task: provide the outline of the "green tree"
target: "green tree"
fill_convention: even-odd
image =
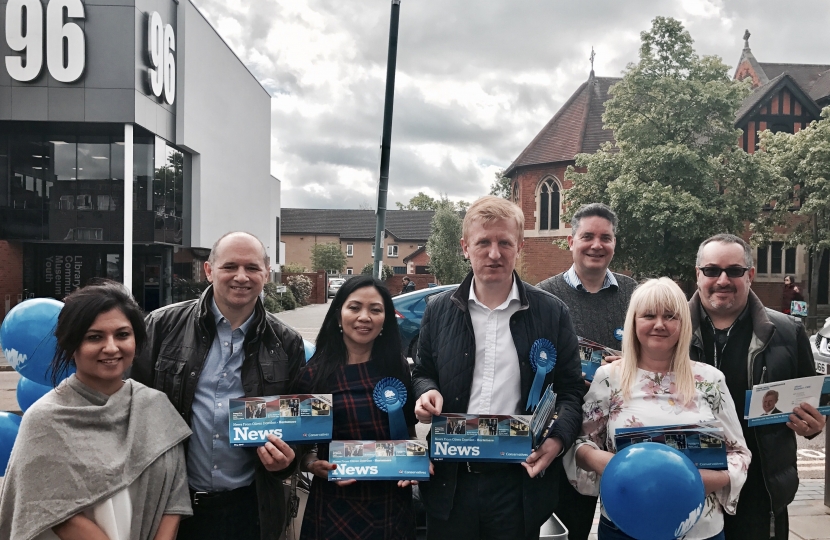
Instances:
[[[569,167],[566,176],[574,186],[565,193],[564,221],[568,221],[579,206],[592,202],[603,202],[614,208],[620,218],[616,254],[617,264],[630,270],[637,276],[662,276],[691,281],[694,275],[693,263],[700,241],[714,234],[728,232],[740,235],[745,229],[745,222],[755,219],[762,205],[770,176],[768,167],[738,146],[740,132],[734,126],[735,113],[749,90],[748,84],[730,79],[727,68],[718,57],[695,55],[689,33],[675,19],[656,17],[649,31],[642,33],[638,64],[628,64],[622,80],[612,88],[603,119],[606,128],[613,130],[617,146],[606,144],[597,153],[576,155],[576,167]]]
[[[507,199],[511,199],[512,187],[512,182],[511,178],[503,175],[503,170],[499,170],[494,175],[494,180],[490,188],[489,194]]]
[[[287,263],[282,266],[282,273],[302,273],[306,272],[306,267],[300,263],[296,263],[292,262],[293,263]]]
[[[410,199],[409,203],[405,204],[398,202],[395,203],[399,210],[435,210],[438,201],[430,196],[422,192],[417,192],[419,193]]]
[[[331,242],[316,244],[311,247],[311,266],[314,271],[320,270],[342,272],[345,268],[347,264],[347,258],[345,254],[338,243]]]
[[[463,256],[460,244],[462,233],[462,220],[453,203],[444,197],[439,204],[431,223],[431,232],[426,244],[426,251],[430,258],[429,270],[442,284],[451,284],[461,282],[469,271],[470,267],[469,263]]]
[[[436,199],[422,192],[418,192],[418,194],[410,199],[409,203],[405,204],[398,202],[395,203],[399,210],[410,210],[433,211],[437,210],[442,204],[446,204],[447,200],[446,196],[442,196],[440,199]],[[470,203],[462,200],[455,203],[449,202],[453,207],[460,211],[465,210],[470,206]]]
[[[394,273],[393,268],[386,264],[382,264],[382,278],[384,281],[389,279],[393,277]],[[361,274],[366,275],[373,275],[374,267],[374,263],[367,263],[361,271]]]
[[[757,153],[772,166],[778,179],[772,183],[774,189],[768,200],[771,211],[762,213],[754,227],[753,239],[762,245],[782,237],[776,231],[776,227],[784,227],[787,246],[804,245],[811,257],[811,268],[808,307],[808,327],[815,329],[820,264],[825,250],[830,249],[830,106],[822,109],[821,120],[812,122],[808,127],[794,134],[781,132],[774,134],[767,130],[760,134],[760,147],[764,151]]]

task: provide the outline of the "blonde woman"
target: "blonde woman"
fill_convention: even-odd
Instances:
[[[616,428],[686,424],[717,421],[723,426],[727,442],[728,470],[700,470],[706,493],[704,515],[684,538],[690,540],[723,539],[723,511],[734,514],[751,457],[743,437],[738,417],[722,373],[712,366],[691,361],[688,354],[692,331],[688,304],[681,289],[669,278],[644,281],[634,292],[625,318],[622,360],[599,368],[584,401],[582,433],[564,461],[569,479],[582,494],[598,494],[600,476],[616,451],[614,437]],[[614,526],[603,512],[598,532],[600,540],[625,539],[630,538]]]

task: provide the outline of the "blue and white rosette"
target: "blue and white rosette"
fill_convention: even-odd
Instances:
[[[405,440],[409,439],[409,435],[403,411],[403,406],[407,400],[407,391],[405,385],[398,379],[391,377],[387,377],[378,382],[374,387],[373,396],[374,401],[377,407],[388,414],[390,431],[392,440]]]
[[[538,404],[543,390],[545,378],[554,368],[557,357],[557,352],[555,346],[547,339],[542,338],[535,341],[530,352],[530,362],[535,374],[526,405],[527,410],[534,411]]]

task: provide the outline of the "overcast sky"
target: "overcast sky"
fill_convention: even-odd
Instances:
[[[830,64],[826,29],[830,20],[830,1],[714,0],[642,1],[442,0],[403,0],[401,5],[390,173],[389,208],[397,201],[406,202],[419,191],[471,201],[488,192],[495,171],[507,167],[584,80],[589,76],[591,46],[596,50],[595,73],[599,76],[620,76],[627,63],[637,61],[639,35],[656,15],[678,17],[693,37],[697,53],[719,55],[733,72],[742,51],[744,29],[751,30],[750,46],[759,62]],[[192,0],[272,96],[271,171],[282,180],[282,206],[308,208],[374,208],[379,167],[391,0]]]

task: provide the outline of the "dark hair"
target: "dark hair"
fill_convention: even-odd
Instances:
[[[580,222],[583,218],[592,217],[600,217],[605,219],[611,223],[613,232],[616,236],[616,231],[618,223],[618,218],[615,212],[607,205],[600,203],[591,203],[582,206],[576,211],[571,220],[572,233],[575,234],[579,227]]]
[[[795,285],[795,281],[793,275],[788,274],[784,276],[784,279],[789,279],[790,283],[790,285]]]
[[[140,353],[147,340],[146,328],[142,311],[127,289],[121,284],[112,280],[96,279],[86,286],[76,290],[64,299],[64,305],[59,315],[55,333],[57,340],[56,352],[50,367],[53,386],[57,385],[62,376],[73,363],[73,356],[80,346],[86,333],[99,315],[114,309],[120,310],[130,322],[132,326],[136,345],[136,356]]]
[[[746,267],[751,268],[754,266],[753,261],[752,249],[747,242],[735,235],[726,233],[722,233],[710,237],[703,241],[700,245],[697,253],[695,266],[700,267],[702,260],[702,252],[706,245],[715,242],[726,244],[736,244],[741,246],[744,252],[744,263]]]
[[[395,310],[391,295],[383,282],[369,275],[360,275],[347,280],[338,290],[324,319],[316,341],[316,350],[304,369],[313,368],[312,392],[327,393],[330,389],[330,379],[338,367],[345,366],[348,361],[348,354],[339,323],[339,314],[348,297],[357,290],[366,287],[375,287],[383,301],[385,317],[381,333],[373,342],[371,359],[384,377],[394,377],[402,381],[408,388],[412,385],[407,361],[403,356],[400,335],[395,315]]]

